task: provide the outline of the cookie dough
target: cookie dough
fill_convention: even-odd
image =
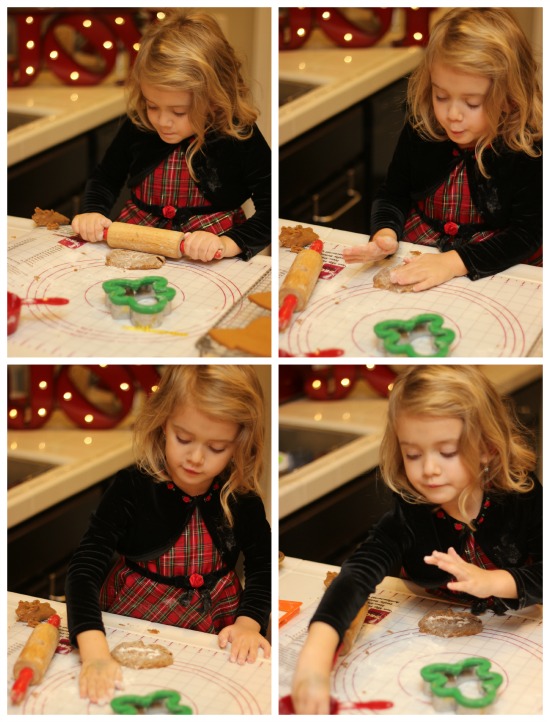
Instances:
[[[291,248],[296,246],[299,247],[304,247],[319,239],[319,237],[311,227],[304,227],[301,225],[297,225],[293,227],[282,226],[279,237],[279,239],[283,247]]]
[[[114,659],[118,661],[121,665],[135,669],[141,669],[158,668],[168,666],[173,663],[173,655],[168,649],[158,643],[146,644],[142,641],[124,642],[116,646],[111,652]]]
[[[471,636],[477,634],[482,631],[483,627],[482,621],[476,616],[468,612],[455,612],[450,609],[435,609],[425,615],[420,620],[418,624],[420,632],[442,637],[450,637]]]
[[[70,224],[70,219],[63,215],[53,210],[43,210],[38,207],[35,207],[35,212],[31,217],[37,226],[45,227],[50,230],[57,230],[62,225]]]
[[[26,622],[29,627],[34,627],[57,612],[46,602],[40,602],[38,599],[31,602],[23,601],[24,600],[19,601],[18,606],[15,611],[18,621]]]
[[[122,249],[116,249],[111,251],[107,254],[105,263],[106,265],[131,270],[139,270],[158,269],[165,263],[165,256]]]
[[[373,279],[373,286],[380,289],[387,290],[398,293],[404,293],[413,291],[414,284],[406,284],[402,285],[394,283],[390,280],[390,274],[394,269],[402,267],[404,264],[396,266],[385,267],[376,274]]]

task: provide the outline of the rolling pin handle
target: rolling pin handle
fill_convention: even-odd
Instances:
[[[55,627],[58,628],[60,627],[61,617],[57,614],[53,614],[46,620],[48,624],[50,624]]]
[[[318,240],[313,241],[309,247],[309,249],[315,251],[319,253],[322,253],[323,248],[323,244],[322,240],[318,239]]]
[[[293,294],[288,294],[283,301],[279,310],[279,332],[284,331],[288,327],[298,301],[297,296]]]
[[[28,667],[24,667],[20,672],[12,688],[11,695],[11,700],[13,704],[20,704],[26,694],[28,687],[32,681],[34,674],[33,670]]]

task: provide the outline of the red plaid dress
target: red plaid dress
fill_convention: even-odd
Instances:
[[[185,156],[185,149],[178,145],[166,159],[132,191],[139,205],[157,206],[162,210],[160,215],[138,206],[133,199],[126,202],[117,220],[123,222],[188,232],[203,230],[220,236],[234,226],[243,223],[246,219],[242,208],[226,211],[204,213],[204,207],[212,205],[204,197],[190,174]],[[188,208],[203,207],[200,213],[190,216],[181,223],[172,221],[177,208]]]
[[[232,570],[216,582],[210,593],[212,605],[210,611],[205,611],[203,600],[198,589],[191,590],[188,601],[182,602],[183,589],[154,581],[131,569],[122,556],[111,571],[102,588],[100,595],[101,610],[117,614],[209,633],[217,633],[226,626],[234,623],[241,593],[241,586],[236,572]],[[151,571],[164,576],[206,574],[223,568],[223,561],[215,546],[198,509],[195,509],[189,523],[174,546],[158,558],[141,563]]]
[[[472,202],[465,163],[463,159],[456,165],[447,179],[429,196],[417,203],[417,208],[411,210],[405,224],[402,239],[412,243],[431,246],[438,246],[443,238],[451,242],[450,248],[446,246],[444,250],[452,250],[452,240],[460,225],[484,226],[484,219]],[[471,233],[468,240],[473,243],[483,242],[493,237],[499,230],[478,228]],[[542,266],[542,253],[540,249],[524,263]],[[433,219],[433,226],[425,219]]]

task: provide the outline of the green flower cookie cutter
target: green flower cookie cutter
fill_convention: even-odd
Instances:
[[[456,334],[452,329],[443,327],[444,319],[439,314],[424,313],[407,320],[388,320],[377,323],[374,327],[374,332],[383,342],[384,347],[387,353],[397,355],[405,355],[411,357],[440,357],[447,356]],[[434,353],[426,354],[418,353],[410,341],[413,332],[426,332],[430,335],[435,349]]]
[[[169,286],[166,278],[159,276],[149,276],[138,279],[112,279],[103,283],[102,287],[105,293],[106,304],[114,319],[129,318],[133,325],[140,326],[155,327],[160,325],[165,316],[171,312],[171,303],[176,294],[176,290]]]
[[[436,663],[425,666],[420,671],[422,678],[428,685],[433,696],[439,698],[450,698],[458,705],[468,709],[483,709],[494,702],[499,688],[503,681],[502,675],[490,671],[491,663],[487,658],[468,658],[458,663]],[[464,695],[457,683],[460,677],[473,673],[478,683],[483,696],[471,697]]]
[[[122,695],[111,700],[111,707],[116,714],[141,714],[141,710],[149,708],[156,704],[164,702],[164,706],[167,712],[173,714],[192,714],[192,708],[186,705],[180,705],[180,695],[178,692],[169,690],[159,690],[144,696],[130,695]]]

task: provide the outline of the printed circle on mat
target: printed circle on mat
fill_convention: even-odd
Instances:
[[[438,313],[444,316],[446,324],[457,334],[452,349],[452,356],[482,357],[521,356],[527,352],[526,331],[516,312],[494,297],[475,291],[474,282],[467,284],[459,278],[446,284],[420,293],[397,294],[381,291],[370,284],[360,285],[345,289],[330,297],[323,297],[308,305],[304,311],[296,317],[281,344],[292,355],[301,356],[316,349],[337,346],[344,349],[347,356],[385,356],[372,329],[376,322],[389,319],[405,320],[425,312]],[[495,288],[501,282],[495,280]]]
[[[542,714],[542,645],[514,634],[512,628],[509,634],[495,629],[487,630],[474,637],[440,638],[428,638],[415,630],[409,629],[383,635],[370,644],[360,638],[356,647],[339,663],[334,676],[334,694],[337,699],[356,701],[374,699],[387,699],[394,703],[393,714],[436,714],[430,696],[426,693],[419,669],[437,661],[457,662],[469,657],[485,657],[491,661],[492,669],[502,675],[504,679],[490,712],[508,714]],[[368,631],[364,636],[368,641]]]
[[[113,319],[106,305],[102,282],[108,272],[111,278],[137,278],[155,274],[145,271],[141,274],[134,271],[125,276],[119,269],[106,269],[101,260],[94,259],[74,265],[70,263],[56,264],[31,280],[24,292],[25,297],[46,297],[61,294],[66,286],[73,287],[77,277],[80,293],[63,307],[35,306],[26,309],[14,339],[26,353],[48,356],[81,356],[84,342],[89,356],[182,356],[194,351],[197,340],[242,299],[253,279],[255,270],[242,263],[232,278],[215,269],[182,261],[165,264],[161,273],[176,290],[176,296],[171,304],[171,312],[163,318],[161,326],[149,333],[132,326],[129,319]],[[98,268],[102,268],[102,281],[98,281]],[[239,279],[242,275],[242,288]]]

